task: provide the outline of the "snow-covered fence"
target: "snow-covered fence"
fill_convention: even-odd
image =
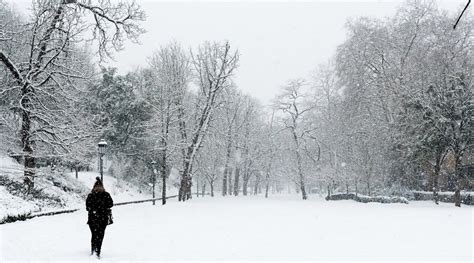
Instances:
[[[353,193],[343,193],[339,194],[335,194],[326,197],[326,200],[353,200],[359,202],[366,203],[370,202],[387,203],[401,203],[408,204],[408,200],[406,198],[402,197],[378,196],[369,196],[357,195]]]
[[[123,205],[134,204],[147,202],[158,201],[163,199],[161,198],[155,198],[153,199],[147,199],[143,200],[131,201],[115,203],[114,206],[119,206]],[[166,199],[176,198],[179,195],[174,195],[166,197]]]

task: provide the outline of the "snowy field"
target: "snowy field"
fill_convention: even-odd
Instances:
[[[409,205],[399,204],[364,204],[351,201],[335,201],[327,202],[321,199],[299,200],[297,196],[280,196],[266,200],[261,197],[196,198],[183,204],[171,199],[167,206],[153,206],[146,204],[114,207],[115,223],[107,228],[102,252],[104,260],[116,261],[123,260],[240,260],[424,260],[460,260],[471,261],[473,256],[473,228],[472,224],[473,212],[471,207],[454,208],[452,204],[434,205],[430,202],[413,202]],[[90,233],[86,223],[86,211],[75,213],[34,219],[0,226],[1,242],[1,262],[34,260],[49,261],[58,260],[65,261],[76,260],[83,261],[96,260],[89,256],[89,243]]]

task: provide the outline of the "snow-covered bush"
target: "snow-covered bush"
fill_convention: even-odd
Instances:
[[[326,197],[326,200],[353,200],[358,202],[367,203],[371,202],[386,203],[401,203],[408,204],[408,202],[407,198],[403,197],[395,196],[373,196],[357,195],[353,193],[349,193],[345,194],[335,194]]]

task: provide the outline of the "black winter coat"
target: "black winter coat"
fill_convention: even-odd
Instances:
[[[113,206],[113,200],[108,192],[92,192],[87,196],[86,203],[86,209],[89,213],[88,214],[88,220],[87,224],[94,224],[107,225],[109,209]]]

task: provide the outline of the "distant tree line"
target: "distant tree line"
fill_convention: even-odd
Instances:
[[[313,186],[327,185],[328,196],[333,191],[361,191],[367,195],[386,194],[403,194],[409,190],[423,190],[432,191],[435,198],[439,190],[452,191],[459,197],[461,189],[473,189],[473,111],[474,43],[473,34],[474,22],[471,16],[463,17],[464,21],[453,30],[453,24],[457,15],[438,10],[432,2],[409,1],[402,5],[393,17],[381,20],[363,17],[347,21],[347,39],[338,48],[333,60],[319,67],[310,81],[291,81],[284,88],[276,105],[282,112],[282,121],[288,129],[287,136],[293,138],[293,168]],[[304,181],[300,179],[296,182],[301,188],[305,200]],[[456,205],[460,205],[460,197],[456,199]]]

